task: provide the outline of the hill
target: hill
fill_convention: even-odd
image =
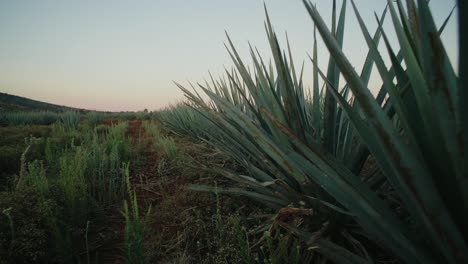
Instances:
[[[0,92],[0,111],[47,111],[60,112],[68,110],[85,111],[87,110],[80,109],[64,106],[34,100],[27,98]]]

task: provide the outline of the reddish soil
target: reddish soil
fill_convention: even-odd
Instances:
[[[138,140],[138,138],[140,135],[140,130],[143,129],[141,125],[143,123],[139,120],[134,120],[136,121],[130,121],[129,124],[128,129],[126,133],[126,136],[131,138],[133,141]]]
[[[104,120],[103,123],[104,125],[111,126],[117,124],[118,124],[122,121],[118,119],[106,119],[108,120]]]
[[[147,134],[140,120],[130,121],[126,136],[131,139],[133,143],[132,147],[134,152],[138,152],[139,162],[141,164],[130,164],[130,178],[133,190],[135,189],[140,206],[145,209],[142,203],[144,201],[148,198],[154,198],[155,194],[147,191],[143,182],[146,182],[154,176],[155,166],[154,166],[160,158],[155,150],[153,137]]]
[[[123,209],[122,202],[105,211],[105,221],[97,223],[90,223],[89,239],[90,257],[91,262],[102,263],[125,263],[125,250],[124,237],[125,221],[122,213]],[[138,201],[142,210],[146,209],[142,203],[149,196],[154,194],[137,187],[142,187],[140,183],[141,178],[147,178],[151,173],[153,168],[149,164],[155,164],[158,158],[154,149],[152,138],[147,135],[140,120],[130,121],[126,135],[126,137],[130,138],[132,142],[132,152],[137,153],[138,158],[141,162],[138,167],[130,163],[130,179],[133,187],[137,194]],[[110,126],[122,122],[119,120],[106,120],[104,124]],[[86,258],[85,252],[82,256]]]

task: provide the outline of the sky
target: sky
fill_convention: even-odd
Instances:
[[[268,60],[270,55],[264,27],[264,2],[267,7],[272,23],[281,43],[285,47],[285,32],[287,32],[296,64],[306,61],[305,76],[306,85],[311,83],[311,65],[307,54],[312,54],[313,40],[313,23],[300,0],[184,0],[0,0],[0,91],[33,99],[57,104],[94,110],[119,111],[157,110],[174,104],[183,100],[183,93],[175,86],[174,81],[183,84],[202,82],[209,77],[209,73],[218,76],[233,65],[224,46],[227,31],[241,55],[248,61],[248,42],[258,48],[263,57]],[[360,71],[368,49],[363,39],[353,11],[348,0],[345,38],[343,50],[355,67]],[[381,13],[386,5],[386,0],[354,0],[372,33],[376,27],[374,12]],[[444,33],[443,39],[452,62],[457,63],[457,18],[455,14]],[[437,24],[440,26],[455,4],[455,0],[432,0],[430,4]],[[331,20],[331,0],[313,0],[326,22]],[[319,64],[324,65],[328,60],[328,54],[323,44],[319,40]],[[387,27],[394,46],[398,47],[391,28]],[[380,85],[376,82],[371,82],[371,90]],[[385,25],[390,27],[390,20],[388,16]]]

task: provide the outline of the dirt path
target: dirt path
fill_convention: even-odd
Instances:
[[[158,148],[152,134],[145,131],[142,120],[129,121],[126,137],[130,138],[132,142],[132,151],[135,155],[130,165],[130,177],[131,187],[136,193],[140,215],[140,219],[145,227],[144,233],[145,247],[145,256],[150,263],[186,263],[203,259],[207,251],[212,249],[208,242],[213,240],[210,236],[215,225],[212,217],[218,209],[212,195],[208,193],[199,193],[188,190],[187,185],[195,183],[205,184],[213,182],[213,175],[207,175],[204,171],[185,165],[196,161],[190,159],[209,164],[225,163],[224,158],[217,158],[213,155],[208,155],[210,151],[181,138],[177,138],[177,158],[173,159],[167,157],[163,150]],[[125,221],[123,215],[119,212],[123,210],[122,203],[116,205],[105,219],[109,223],[102,223],[108,229],[105,233],[113,235],[101,247],[98,263],[125,263],[125,246],[124,239]],[[221,209],[231,213],[233,209],[228,208],[231,202],[226,202],[226,209]],[[145,221],[146,213],[151,206],[151,213]],[[161,138],[170,136],[161,130]],[[201,239],[206,239],[206,242],[199,243]]]
[[[140,209],[146,209],[145,201],[154,199],[154,193],[150,192],[146,186],[149,180],[154,177],[155,166],[160,158],[156,150],[153,137],[147,133],[142,125],[142,120],[130,121],[126,136],[132,140],[132,152],[137,153],[138,158],[130,166],[130,179],[132,187],[135,190],[139,204]]]
[[[125,243],[124,238],[125,222],[124,217],[121,212],[123,211],[122,203],[118,203],[110,208],[108,208],[103,212],[104,218],[96,222],[90,223],[90,237],[89,241],[90,253],[90,263],[103,263],[116,264],[125,263]],[[130,139],[132,151],[135,155],[135,160],[130,163],[130,179],[132,187],[136,192],[140,209],[143,212],[146,208],[144,202],[150,198],[151,193],[144,190],[144,185],[141,184],[143,179],[147,179],[151,174],[153,169],[151,164],[155,164],[158,158],[153,143],[152,139],[145,131],[141,120],[129,121],[126,137]],[[119,120],[110,120],[104,124],[111,125],[119,123]],[[87,263],[87,257],[82,254],[84,263]]]

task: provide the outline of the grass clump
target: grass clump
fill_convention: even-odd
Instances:
[[[20,190],[28,188],[32,188],[36,189],[38,193],[45,195],[49,190],[49,185],[48,180],[46,176],[46,172],[42,162],[38,160],[34,160],[33,162],[28,162],[27,165],[22,165],[26,167],[21,172],[18,180],[16,186],[16,190]],[[24,162],[24,160],[21,161]]]
[[[158,126],[158,124],[150,122],[145,122],[144,127],[145,133],[151,136],[151,138],[155,147],[161,150],[162,155],[169,160],[174,161],[180,156],[178,148],[176,143],[173,137],[167,133],[163,133]]]
[[[88,194],[86,176],[87,157],[88,153],[86,150],[81,147],[76,147],[73,152],[63,154],[60,158],[59,165],[60,163],[60,173],[56,181],[57,183],[63,191],[67,211],[78,220],[86,218],[88,206]]]
[[[128,163],[124,168],[124,172],[123,172],[125,179],[127,188],[127,192],[129,203],[126,199],[124,202],[124,210],[123,214],[125,218],[125,236],[126,258],[126,263],[133,264],[138,264],[145,263],[145,258],[144,254],[143,241],[144,236],[143,233],[143,224],[140,218],[137,199],[135,191],[131,190],[131,187]]]
[[[121,200],[124,193],[124,178],[122,174],[122,163],[127,162],[130,158],[130,143],[125,136],[125,132],[128,126],[125,122],[108,128],[100,134],[95,130],[87,135],[87,137],[84,141],[88,151],[88,159],[87,178],[89,185],[89,190],[92,196],[100,205],[109,205]]]
[[[162,137],[158,140],[160,141],[156,144],[162,149],[162,151],[166,157],[170,160],[174,160],[177,158],[178,154],[177,146],[173,138],[171,137]]]

